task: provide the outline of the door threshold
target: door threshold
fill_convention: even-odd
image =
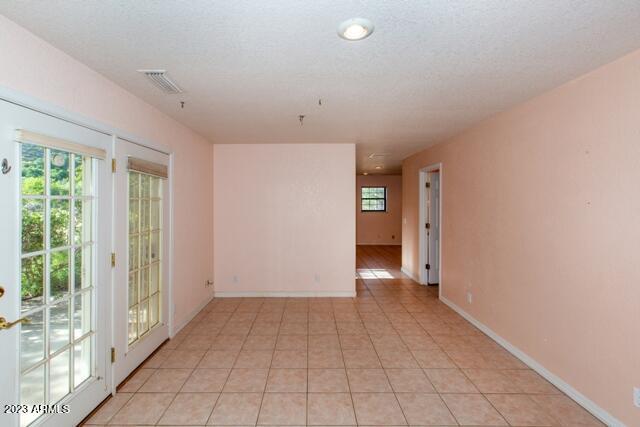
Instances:
[[[157,348],[139,365],[116,387],[116,393],[143,367],[145,363],[149,360],[160,350],[164,347],[164,345],[171,339],[167,339]],[[100,409],[114,396],[110,394],[102,401],[84,418],[80,422],[77,426],[84,426],[86,422],[100,410]]]
[[[160,344],[154,351],[135,368],[127,377],[116,386],[116,392],[118,392],[121,388],[125,386],[128,381],[143,367],[145,363],[153,357],[158,352],[163,348],[166,343],[171,340],[168,338]]]

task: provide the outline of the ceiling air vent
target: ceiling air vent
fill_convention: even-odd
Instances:
[[[177,84],[170,79],[165,70],[138,70],[138,72],[142,73],[157,87],[167,94],[171,94],[182,93],[183,91]]]

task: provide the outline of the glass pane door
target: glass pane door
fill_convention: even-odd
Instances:
[[[131,345],[144,338],[147,333],[160,322],[161,287],[161,249],[162,227],[162,183],[160,178],[136,172],[128,171],[128,177],[129,199],[128,218],[129,229],[128,234],[129,247],[128,268],[128,344]]]
[[[94,222],[95,188],[94,177],[95,161],[89,157],[25,143],[21,145],[21,265],[20,269],[21,315],[29,318],[31,322],[22,325],[20,337],[20,403],[25,404],[55,404],[79,387],[94,374],[95,358],[94,281],[95,259]],[[21,414],[21,425],[25,426],[31,423],[37,415]]]
[[[171,221],[170,200],[170,178],[160,178],[152,173],[146,173],[144,167],[151,167],[150,171],[168,168],[170,157],[166,154],[119,138],[114,141],[114,157],[117,166],[113,178],[114,188],[113,247],[116,257],[113,273],[114,281],[114,312],[113,316],[115,359],[113,366],[114,385],[118,385],[141,364],[168,338],[171,318],[169,297],[171,284],[169,271],[170,247],[169,241]]]

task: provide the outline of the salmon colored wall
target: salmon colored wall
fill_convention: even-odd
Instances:
[[[403,164],[404,189],[403,214],[407,221],[403,231],[403,266],[418,276],[418,190],[419,168],[442,161],[442,255],[443,295],[609,413],[629,426],[640,426],[640,410],[632,404],[632,386],[640,386],[640,50],[625,57],[488,120],[450,140],[407,158]],[[466,303],[466,291],[473,292],[473,303]]]
[[[356,238],[357,244],[370,244],[401,245],[402,221],[402,175],[358,175],[356,179]],[[361,186],[387,186],[387,212],[361,212]]]
[[[355,294],[355,146],[351,144],[244,144],[240,145],[214,145],[214,182],[215,284],[216,296],[244,294],[275,296],[281,293],[293,295],[328,295],[351,296]]]
[[[211,168],[213,152],[213,146],[200,136],[91,69],[0,15],[0,86],[60,107],[67,111],[78,114],[138,136],[146,140],[169,147],[174,153],[174,269],[173,273],[175,313],[175,322],[179,327],[207,299],[212,295],[212,289],[204,287],[205,280],[213,278],[213,227],[211,219],[213,208],[213,173]]]

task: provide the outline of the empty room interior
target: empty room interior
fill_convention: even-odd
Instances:
[[[4,0],[0,6],[0,427],[148,426],[640,426],[640,2],[634,0],[482,1],[194,0]]]

